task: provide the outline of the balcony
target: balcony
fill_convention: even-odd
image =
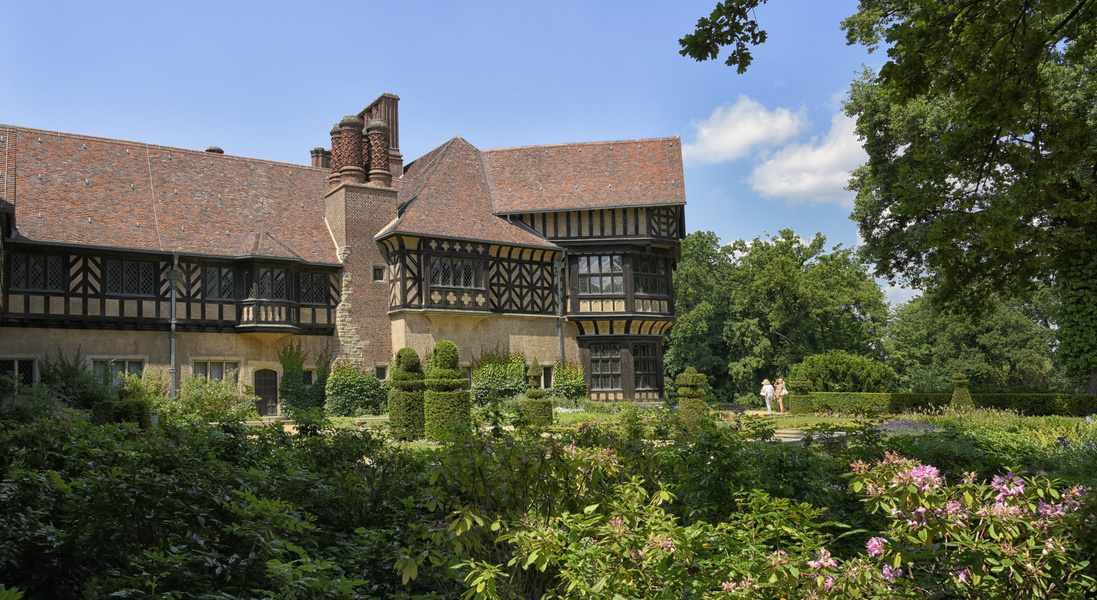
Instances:
[[[289,301],[259,300],[249,300],[239,302],[239,316],[235,328],[237,332],[262,333],[278,333],[297,334],[300,329],[300,309],[298,303]]]

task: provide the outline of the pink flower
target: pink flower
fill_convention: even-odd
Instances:
[[[994,499],[999,502],[1002,502],[1009,497],[1020,496],[1024,493],[1025,487],[1024,481],[1016,473],[1010,472],[1003,476],[995,476],[992,480],[991,487],[1000,493]]]
[[[879,537],[874,537],[869,539],[866,545],[868,555],[872,557],[876,557],[883,554],[887,541],[885,538]]]
[[[939,470],[935,467],[927,465],[920,465],[912,468],[909,473],[910,479],[922,493],[938,489],[943,482],[939,474]]]
[[[818,552],[818,557],[816,560],[808,561],[807,564],[813,568],[836,567],[837,565],[836,560],[835,562],[826,548],[820,548]]]
[[[893,568],[889,565],[884,565],[882,569],[882,575],[884,579],[889,581],[893,581],[897,580],[902,577],[903,573],[903,568]]]

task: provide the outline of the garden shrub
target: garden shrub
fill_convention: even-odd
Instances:
[[[589,394],[581,364],[575,361],[558,360],[554,362],[552,395],[576,402],[589,398]]]
[[[308,405],[323,409],[326,405],[326,383],[331,371],[331,352],[330,347],[325,347],[317,357],[315,370],[313,376],[312,386],[308,388],[306,394]]]
[[[869,357],[851,354],[841,350],[832,350],[827,352],[806,357],[801,363],[794,365],[790,368],[791,380],[807,380],[810,389],[797,389],[798,392],[888,392],[895,383],[897,376],[892,368]]]
[[[132,397],[101,402],[92,409],[92,422],[99,425],[130,423],[138,424],[143,430],[151,427],[150,405],[146,400]]]
[[[1081,417],[1097,414],[1097,396],[1089,395],[1034,393],[1015,393],[1011,394],[997,393],[990,394],[977,393],[971,395],[975,406],[982,408],[992,408],[1002,410],[1013,410],[1025,415],[1034,416],[1060,415]]]
[[[705,397],[704,385],[707,381],[707,376],[702,373],[698,373],[694,367],[689,366],[675,380],[678,387],[677,391],[679,400],[678,413],[680,423],[686,427],[692,429],[705,417],[709,415],[709,407]]]
[[[342,417],[358,417],[383,413],[388,394],[385,384],[371,374],[362,373],[359,368],[349,363],[341,362],[335,366],[326,382],[326,411],[328,415]]]
[[[957,373],[952,376],[954,388],[950,403],[950,408],[957,411],[968,410],[972,410],[974,406],[971,395],[967,388],[968,382],[965,376],[961,373]]]
[[[469,426],[471,422],[471,411],[472,397],[469,380],[464,377],[459,367],[459,356],[457,346],[450,340],[441,340],[436,343],[432,352],[432,366],[425,379],[424,406],[424,428],[426,438],[433,441],[441,441],[445,431],[459,425]]]
[[[140,375],[124,374],[120,376],[122,383],[119,396],[123,398],[131,398],[142,400],[147,403],[149,407],[156,407],[169,399],[170,385],[167,372],[159,369],[147,368]]]
[[[9,395],[0,396],[0,421],[12,421],[18,423],[28,424],[37,420],[55,416],[63,407],[61,401],[46,387],[42,385],[38,385],[28,388],[22,387],[17,392],[13,390]]]
[[[413,348],[405,347],[398,351],[389,374],[389,384],[392,388],[388,395],[390,420],[390,431],[395,438],[401,440],[415,440],[424,436],[424,375],[418,354]]]
[[[282,408],[296,410],[313,407],[312,398],[304,384],[304,373],[303,368],[306,355],[299,340],[287,342],[279,351],[277,355],[282,367],[282,373],[279,385],[279,401]]]
[[[535,357],[527,371],[529,387],[526,391],[524,397],[520,397],[518,403],[518,410],[523,422],[536,427],[547,427],[553,423],[553,404],[551,399],[545,397],[546,391],[540,388],[540,380],[542,376],[542,368]]]
[[[207,422],[231,420],[256,420],[260,418],[256,406],[259,399],[248,386],[242,387],[233,380],[212,380],[205,377],[192,375],[184,377],[181,381],[178,400],[165,398],[155,407],[164,418],[176,421],[203,421]]]
[[[109,373],[101,375],[84,368],[82,356],[78,350],[70,360],[65,358],[58,349],[56,361],[51,361],[47,355],[40,366],[40,383],[44,385],[66,406],[81,409],[90,409],[99,403],[117,398],[117,392],[112,384]]]
[[[524,392],[528,388],[525,356],[519,352],[508,352],[496,349],[482,354],[473,364],[473,380],[472,393],[478,406],[483,406],[493,399],[507,400]]]

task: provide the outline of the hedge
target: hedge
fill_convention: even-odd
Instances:
[[[677,391],[679,399],[678,410],[678,418],[680,423],[688,428],[696,426],[701,419],[709,414],[709,407],[705,397],[704,385],[707,381],[707,376],[696,371],[694,367],[690,366],[677,376],[675,382],[680,386]]]
[[[950,405],[953,397],[952,393],[931,393],[917,394],[850,392],[813,392],[805,394],[793,394],[788,397],[789,407],[792,414],[803,414],[819,412],[836,412],[850,414],[874,414],[897,413],[927,409],[932,407]],[[1097,413],[1097,396],[1085,395],[1020,393],[1016,394],[970,394],[974,407],[1016,411],[1027,416],[1085,416]]]
[[[542,396],[537,398],[529,397],[520,397],[518,401],[518,410],[524,421],[530,425],[534,426],[545,427],[552,425],[554,416],[552,400]],[[530,392],[544,392],[544,390],[536,389],[531,389]]]

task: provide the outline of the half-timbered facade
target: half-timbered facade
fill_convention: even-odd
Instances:
[[[314,148],[309,167],[225,155],[215,148],[202,152],[0,125],[0,370],[30,384],[45,357],[80,352],[90,367],[129,372],[156,366],[180,375],[234,376],[255,386],[268,413],[277,411],[278,349],[291,339],[301,340],[313,360],[327,346],[340,358],[383,372],[394,350],[409,345],[424,355],[438,339],[455,340],[466,364],[488,350],[521,351],[547,365],[559,357],[582,361],[595,399],[655,399],[663,396],[662,339],[674,320],[672,274],[685,230],[680,144],[677,138],[480,150],[458,137],[404,167],[398,141],[397,97],[385,94],[359,114],[344,118],[331,132],[331,149]]]

